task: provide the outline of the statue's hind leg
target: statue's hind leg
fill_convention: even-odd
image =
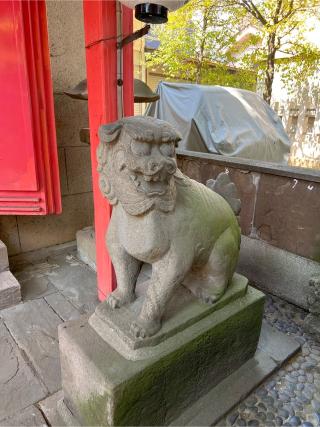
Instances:
[[[183,281],[183,285],[189,289],[193,294],[204,302],[211,304],[218,300],[225,292],[228,285],[234,273],[237,264],[239,253],[240,239],[239,234],[235,232],[233,228],[229,227],[216,241],[208,261],[205,265],[193,268],[187,275]]]

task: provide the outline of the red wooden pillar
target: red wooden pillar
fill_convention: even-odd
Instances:
[[[111,215],[111,207],[101,193],[98,186],[98,181],[96,152],[99,141],[97,132],[100,125],[112,122],[118,119],[117,112],[117,52],[116,43],[117,29],[116,0],[84,0],[84,21],[87,69],[89,119],[94,201],[95,233],[96,237],[98,294],[99,299],[104,300],[107,294],[115,288],[116,284],[114,271],[105,244],[105,235]],[[123,102],[125,115],[133,115],[133,57],[132,44],[125,46],[123,53]],[[122,20],[123,36],[132,32],[132,10],[123,7]]]

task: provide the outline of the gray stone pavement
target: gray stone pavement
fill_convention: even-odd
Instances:
[[[0,311],[0,426],[50,426],[55,414],[55,404],[61,394],[59,358],[57,335],[57,325],[65,320],[74,319],[86,313],[92,312],[98,303],[96,291],[96,279],[95,272],[77,258],[75,251],[69,249],[62,254],[50,256],[43,260],[21,265],[14,272],[22,287],[23,303],[13,307]],[[320,426],[320,347],[304,332],[303,323],[306,312],[277,298],[268,296],[265,308],[265,320],[271,325],[295,338],[302,344],[302,353],[295,356],[279,371],[275,373],[222,420],[218,425],[251,426],[301,425],[305,427]]]
[[[92,312],[98,303],[96,288],[96,274],[87,265],[77,259],[75,250],[71,250],[62,254],[50,256],[38,262],[22,264],[13,271],[21,286],[23,303],[0,311],[0,426],[46,426],[51,424],[55,405],[60,393],[61,386],[57,326],[64,321],[77,318],[86,313]]]

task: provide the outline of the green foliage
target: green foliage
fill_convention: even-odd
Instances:
[[[162,69],[168,79],[181,80],[205,84],[217,84],[255,90],[257,74],[263,77],[265,99],[270,102],[274,72],[281,71],[282,81],[290,91],[297,88],[318,70],[320,65],[320,49],[307,38],[314,26],[319,26],[319,0],[191,0],[186,6],[170,14],[168,24],[154,27],[153,31],[160,41],[160,48],[147,55],[147,67]],[[245,37],[239,37],[246,28],[251,28]]]
[[[215,84],[240,87],[254,91],[256,83],[256,73],[251,70],[237,70],[233,69],[229,49],[234,43],[239,30],[238,19],[225,11],[218,1],[206,0],[191,0],[186,6],[174,13],[170,14],[168,24],[161,26],[154,26],[153,32],[160,42],[160,47],[155,51],[147,55],[147,66],[153,68],[161,68],[168,79],[181,80],[205,84]]]
[[[317,46],[308,40],[308,36],[319,24],[319,0],[227,0],[230,8],[240,7],[247,12],[249,21],[256,29],[256,40],[248,51],[245,46],[241,47],[242,53],[239,58],[240,65],[245,67],[254,64],[259,72],[270,78],[269,87],[265,87],[265,93],[269,90],[271,94],[274,72],[279,70],[283,84],[290,93],[302,85],[319,69],[320,61],[320,51]]]

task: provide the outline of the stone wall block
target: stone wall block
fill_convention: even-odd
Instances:
[[[320,261],[320,221],[319,217],[320,207],[320,185],[315,183],[313,184],[307,181],[300,180],[268,174],[261,175],[256,205],[254,223],[257,237],[272,245],[311,259],[316,261]]]
[[[63,196],[62,201],[63,207],[62,214],[58,215],[43,216],[39,217],[31,216],[22,216],[18,217],[18,223],[22,252],[30,251],[70,241],[75,240],[76,232],[80,229],[92,225],[93,219],[93,206],[92,193],[84,193],[75,195]]]
[[[46,5],[47,9],[48,23],[49,43],[53,83],[54,92],[61,92],[67,88],[75,85],[86,76],[85,67],[84,29],[83,22],[83,11],[82,2],[61,2],[49,1]]]
[[[19,236],[16,217],[14,216],[4,216],[0,215],[0,238],[4,243],[7,247],[8,255],[14,255],[20,253],[21,251]]]
[[[84,127],[88,127],[88,109],[87,102],[73,99],[70,98],[64,94],[54,94],[55,112],[56,125],[57,141],[59,146],[87,146],[87,144],[81,142],[79,136],[80,129]]]
[[[237,271],[247,277],[249,281],[255,283],[258,287],[264,291],[278,296],[292,303],[305,309],[309,309],[308,297],[311,277],[320,275],[320,264],[316,262],[270,245],[263,241],[242,236],[240,255]]]
[[[203,167],[202,162],[195,160],[190,160],[186,158],[184,158],[178,157],[177,162],[178,166],[184,174],[193,179],[199,182],[203,182],[201,180],[201,167]]]
[[[88,192],[92,191],[91,159],[90,154],[90,146],[84,147],[69,147],[65,149],[66,155],[66,164],[67,174],[68,188],[71,194],[81,193]]]

